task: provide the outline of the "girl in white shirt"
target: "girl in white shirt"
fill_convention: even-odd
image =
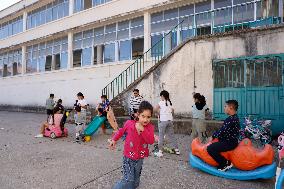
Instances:
[[[160,93],[161,100],[157,106],[155,110],[159,112],[159,125],[158,123],[159,131],[159,137],[158,146],[159,150],[153,154],[158,157],[162,157],[163,155],[162,151],[164,139],[164,136],[167,135],[167,136],[170,140],[173,148],[173,152],[178,155],[180,154],[180,152],[178,148],[177,141],[174,134],[173,123],[173,114],[174,110],[172,107],[172,103],[169,97],[169,92],[168,92],[164,90]]]

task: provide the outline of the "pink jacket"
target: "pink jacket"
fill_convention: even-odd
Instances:
[[[123,134],[127,134],[124,146],[124,156],[134,160],[142,159],[149,156],[149,153],[148,144],[153,144],[154,142],[154,127],[150,122],[148,125],[144,126],[144,131],[139,134],[141,135],[139,135],[135,126],[136,122],[137,121],[131,120],[127,120],[123,128],[119,129],[119,130],[114,136],[112,139],[115,141],[119,140],[123,135]]]

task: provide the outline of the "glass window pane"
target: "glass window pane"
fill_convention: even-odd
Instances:
[[[86,38],[93,37],[94,33],[93,30],[86,30],[88,31],[84,31],[83,34],[83,38]]]
[[[162,56],[163,54],[163,39],[162,41],[163,35],[161,34],[157,35],[155,35],[151,37],[151,42],[152,50],[151,55],[152,53],[152,57]]]
[[[113,43],[109,44],[106,44],[104,47],[104,61],[105,63],[110,62],[114,62],[115,60],[115,44]]]
[[[42,10],[40,14],[41,20],[41,24],[45,24],[46,22],[46,13],[45,15],[46,11],[47,10]]]
[[[62,68],[60,69],[66,69],[67,68],[68,60],[68,54],[66,51],[65,53],[61,53],[61,62],[59,63],[61,63],[60,67]]]
[[[123,29],[125,30],[118,31],[118,40],[123,39],[128,39],[129,37],[129,29]]]
[[[116,30],[116,24],[110,24],[112,25],[107,25],[105,28],[105,33],[115,32]]]
[[[45,70],[45,63],[46,57],[41,57],[39,60],[39,70],[40,72],[44,72]]]
[[[214,9],[219,8],[230,6],[232,5],[232,4],[231,0],[214,0]]]
[[[196,13],[207,11],[211,10],[211,1],[207,1],[203,2],[197,3],[195,5],[196,9]]]
[[[144,17],[138,17],[131,20],[131,27],[140,26],[140,25],[144,25]]]
[[[179,8],[179,16],[182,16],[194,14],[194,5],[187,5],[189,6],[184,6]]]
[[[232,8],[226,8],[224,9],[220,9],[214,12],[214,24],[215,26],[227,24],[231,24],[232,22]]]
[[[131,36],[132,38],[137,37],[143,36],[144,34],[144,25],[141,25],[143,26],[132,28],[131,31]]]
[[[164,17],[165,21],[167,19],[175,18],[178,17],[178,8],[174,9],[164,11]]]
[[[27,62],[27,68],[26,72],[29,73],[33,73],[37,72],[37,60],[36,59],[32,60],[28,59]]]
[[[254,20],[254,4],[252,3],[248,4],[237,5],[235,8],[234,6],[234,23],[238,23],[247,21],[251,21]]]
[[[64,17],[64,3],[62,3],[58,5],[58,19]]]
[[[211,23],[211,16],[212,16],[211,12],[203,12],[205,13],[201,13],[197,15],[196,16],[196,22],[198,26],[201,25],[210,25]]]
[[[91,65],[92,59],[92,49],[94,48],[86,48],[81,51],[83,51],[82,54],[82,66],[84,66]]]
[[[58,6],[56,6],[52,8],[52,20],[54,20],[58,19]]]
[[[118,25],[118,30],[121,30],[129,28],[129,21],[122,21],[124,22],[119,22]]]
[[[116,32],[112,32],[114,33],[106,33],[105,36],[105,42],[109,42],[117,40],[116,39]]]
[[[96,35],[94,39],[94,44],[96,45],[104,43],[104,34],[100,35]]]
[[[151,14],[151,22],[153,22],[162,21],[163,19],[163,12],[157,12],[159,13],[155,13]]]
[[[234,0],[233,3],[234,5],[248,2],[251,2],[251,0]]]
[[[158,22],[160,23],[152,23],[151,26],[151,33],[153,33],[162,32],[163,30],[164,23],[162,22]]]
[[[93,45],[93,41],[94,41],[93,37],[89,37],[91,38],[85,38],[83,41],[83,47],[82,45],[83,48],[92,46]]]
[[[121,41],[120,43],[119,54],[119,59],[120,61],[125,60],[130,60],[131,58],[131,41],[129,40],[125,41]]]
[[[52,8],[50,7],[51,8],[47,8],[46,13],[46,23],[52,21]]]

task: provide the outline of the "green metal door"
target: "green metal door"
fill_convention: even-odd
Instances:
[[[272,130],[274,135],[284,130],[284,90],[283,86],[284,60],[284,54],[279,54],[277,55],[273,55],[249,57],[244,57],[232,59],[218,60],[213,61],[214,94],[213,105],[213,111],[215,119],[221,120],[226,118],[223,108],[226,100],[233,99],[237,100],[239,103],[238,115],[242,118],[248,115],[253,115],[261,118],[273,120]]]

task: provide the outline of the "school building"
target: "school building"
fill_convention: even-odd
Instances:
[[[73,106],[78,91],[82,92],[91,106],[98,103],[101,94],[107,94],[110,99],[127,110],[129,97],[133,88],[139,88],[144,98],[154,104],[158,102],[160,90],[164,89],[169,90],[177,115],[186,117],[190,116],[193,92],[199,92],[205,95],[215,118],[220,119],[224,118],[223,107],[225,100],[232,98],[237,99],[240,103],[239,115],[254,115],[272,119],[279,129],[284,122],[284,110],[283,68],[284,49],[283,0],[96,0],[22,0],[0,12],[0,88],[1,94],[0,103],[1,109],[20,110],[36,109],[44,106],[45,100],[51,92],[58,98],[63,99],[63,104],[67,106]]]

